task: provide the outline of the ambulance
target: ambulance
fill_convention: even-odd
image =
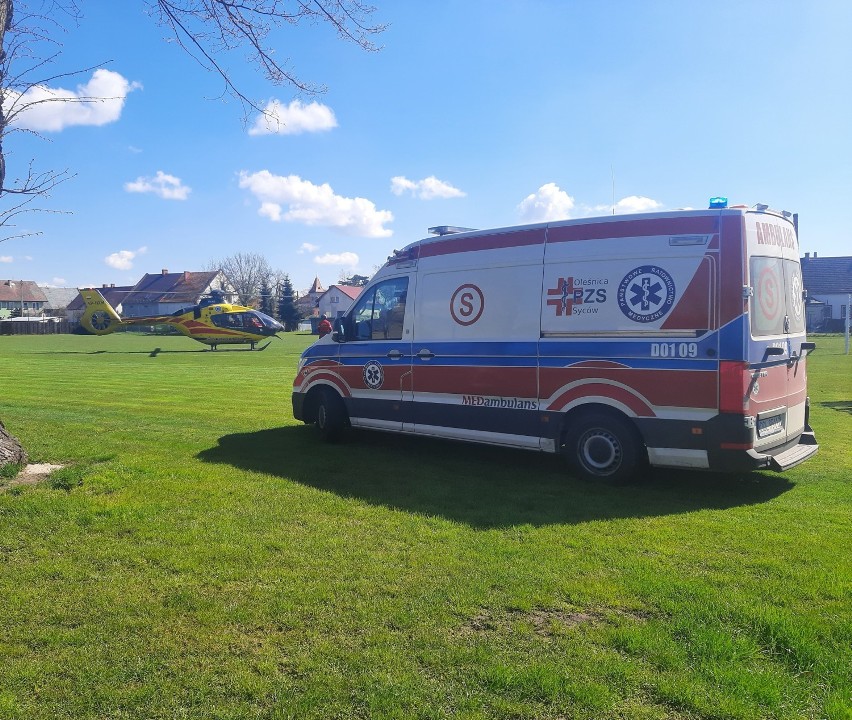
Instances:
[[[816,346],[806,340],[804,300],[795,216],[760,205],[728,207],[725,198],[714,198],[709,209],[579,219],[486,230],[445,227],[429,228],[432,235],[394,252],[346,314],[336,320],[334,332],[304,350],[291,394],[294,418],[316,426],[324,440],[337,440],[348,426],[564,454],[579,477],[617,481],[636,476],[646,466],[736,472],[758,469],[787,470],[817,453],[818,445],[808,421],[807,356]]]

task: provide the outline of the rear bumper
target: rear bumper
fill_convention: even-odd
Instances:
[[[819,446],[815,438],[815,434],[810,427],[807,427],[800,437],[796,444],[780,453],[773,455],[769,455],[769,465],[770,469],[781,472],[798,465],[817,453]]]
[[[746,471],[762,469],[768,469],[779,472],[783,472],[804,462],[817,453],[819,447],[812,429],[807,425],[804,432],[795,440],[768,451],[758,451],[753,449],[733,450],[719,450],[711,453],[711,466],[722,471]]]

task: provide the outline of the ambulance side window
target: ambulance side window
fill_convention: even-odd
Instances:
[[[356,341],[373,340],[398,340],[402,338],[402,332],[408,283],[408,277],[401,277],[382,282],[368,289],[357,301],[349,317],[347,332],[347,339]]]

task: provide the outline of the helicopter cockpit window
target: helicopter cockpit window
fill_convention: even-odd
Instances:
[[[275,329],[275,325],[271,324],[272,321],[266,321],[264,315],[250,311],[248,312],[216,313],[210,316],[212,323],[218,327],[239,330],[249,332],[254,332],[260,330],[265,327],[269,327]]]
[[[210,316],[211,321],[218,327],[233,329],[242,329],[242,313],[218,313]]]
[[[376,285],[369,289],[358,301],[350,314],[347,336],[354,340],[397,340],[402,339],[408,283],[408,277],[392,279]]]

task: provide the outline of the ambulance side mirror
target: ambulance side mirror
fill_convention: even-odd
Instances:
[[[335,320],[334,327],[332,334],[332,339],[334,342],[341,343],[345,342],[345,330],[343,320],[343,318],[339,318]]]

